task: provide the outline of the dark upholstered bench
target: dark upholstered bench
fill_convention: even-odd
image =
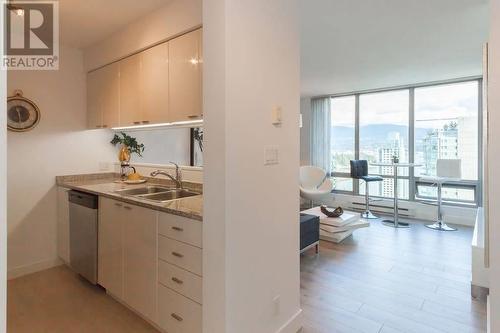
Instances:
[[[312,215],[304,214],[300,214],[300,251],[301,253],[313,247],[317,248],[316,249],[316,253],[319,253],[319,236],[320,232],[319,225],[320,227],[319,217]]]

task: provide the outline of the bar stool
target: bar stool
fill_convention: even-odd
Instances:
[[[426,182],[431,182],[433,186],[437,186],[437,219],[435,223],[427,225],[425,226],[433,230],[446,231],[456,231],[457,229],[449,226],[443,222],[442,209],[442,188],[444,183],[452,181],[457,181],[461,179],[461,159],[438,159],[436,163],[436,177],[428,176],[422,176],[419,180]]]
[[[365,197],[366,206],[365,207],[365,212],[361,213],[361,217],[367,219],[377,219],[378,217],[372,214],[369,208],[370,199],[369,194],[369,183],[374,182],[383,181],[383,177],[368,175],[368,164],[367,160],[350,160],[350,168],[351,178],[357,179],[364,180],[366,184]]]

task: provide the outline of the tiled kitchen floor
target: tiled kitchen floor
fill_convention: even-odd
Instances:
[[[153,327],[122,305],[107,295],[103,289],[89,284],[65,266],[54,268],[19,278],[8,282],[8,308],[7,319],[8,333],[159,333]]]

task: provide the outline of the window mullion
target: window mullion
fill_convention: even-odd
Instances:
[[[415,163],[414,155],[415,157],[415,88],[410,88],[409,91],[409,135],[408,139],[409,163]],[[409,168],[409,200],[414,202],[415,198],[415,191],[416,193],[415,184],[415,168]]]
[[[360,159],[360,108],[359,104],[360,96],[359,94],[355,94],[355,159],[358,160]],[[353,190],[354,194],[359,195],[359,189],[360,185],[359,180],[353,179]]]

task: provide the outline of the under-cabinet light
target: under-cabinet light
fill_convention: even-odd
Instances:
[[[113,127],[112,130],[130,130],[158,128],[162,128],[183,127],[198,127],[203,125],[203,120],[193,120],[189,121],[183,121],[168,123],[147,124],[143,125],[125,126],[117,127]]]

